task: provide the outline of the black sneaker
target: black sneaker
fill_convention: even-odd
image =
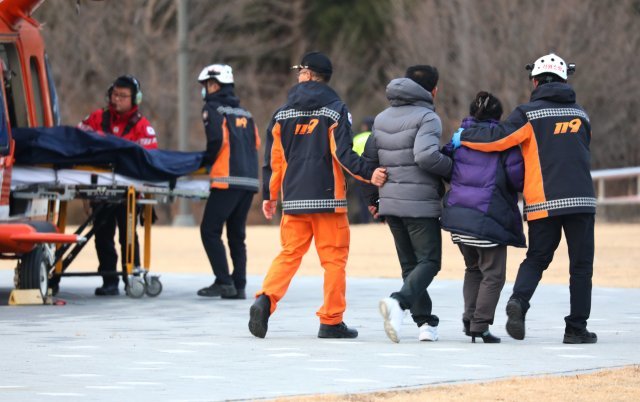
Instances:
[[[261,338],[265,338],[268,328],[268,322],[270,314],[270,307],[271,303],[269,297],[263,294],[258,297],[250,308],[250,319],[248,325],[250,332],[255,336]]]
[[[217,284],[215,283],[210,286],[200,289],[197,293],[198,296],[209,297],[216,297],[221,296],[228,297],[232,297],[237,295],[237,291],[234,285]]]
[[[120,294],[119,292],[118,285],[111,285],[107,286],[103,285],[102,287],[99,287],[95,289],[95,295],[98,296],[116,296]]]
[[[335,325],[321,324],[318,333],[318,338],[346,338],[350,339],[357,338],[358,334],[357,330],[352,328],[348,328],[344,322]]]
[[[513,338],[517,340],[523,340],[525,336],[525,316],[522,307],[521,303],[516,299],[510,299],[506,306],[506,313],[508,317],[506,325],[506,330],[509,335]]]
[[[221,298],[224,299],[246,299],[246,293],[245,289],[236,289],[237,291],[236,295],[232,296],[221,295]]]
[[[585,329],[581,330],[575,330],[565,329],[565,332],[563,342],[565,344],[570,344],[597,343],[597,336],[596,334]]]

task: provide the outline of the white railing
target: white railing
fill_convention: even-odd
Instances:
[[[640,203],[640,166],[636,167],[632,167],[613,169],[596,170],[591,172],[591,175],[596,185],[597,202],[602,205],[625,204],[633,204]],[[606,191],[606,182],[613,180],[625,180],[624,179],[635,180],[635,193],[621,196],[607,196]],[[630,185],[632,189],[634,184],[630,183]]]

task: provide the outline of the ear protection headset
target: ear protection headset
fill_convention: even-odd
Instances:
[[[113,90],[115,86],[122,87],[128,87],[132,89],[132,101],[133,105],[140,105],[142,101],[143,96],[140,85],[139,81],[132,75],[124,75],[117,78],[109,87],[107,93],[107,101],[110,101]]]

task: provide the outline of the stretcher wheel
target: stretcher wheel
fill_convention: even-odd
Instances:
[[[145,293],[151,297],[155,297],[159,295],[162,291],[163,287],[161,282],[157,276],[149,276],[145,275]]]
[[[43,244],[39,244],[30,252],[26,254],[20,259],[16,268],[15,287],[18,289],[38,289],[42,296],[43,300],[46,299],[48,287],[49,253],[47,246]]]
[[[130,276],[128,282],[129,282],[126,291],[128,296],[132,298],[140,298],[144,295],[145,291],[145,286],[143,281],[141,277]]]

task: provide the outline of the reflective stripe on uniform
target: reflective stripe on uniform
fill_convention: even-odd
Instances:
[[[525,213],[531,213],[535,212],[576,207],[589,207],[596,208],[596,198],[590,197],[575,197],[573,198],[567,198],[549,201],[533,204],[528,204],[524,206],[523,211]]]
[[[212,183],[226,183],[232,185],[237,185],[259,189],[259,180],[257,179],[245,177],[240,177],[228,176],[226,177],[215,177],[211,179]]]
[[[326,107],[322,107],[322,108],[314,110],[299,110],[291,109],[283,110],[279,112],[274,116],[274,121],[283,120],[301,117],[320,116],[328,117],[335,122],[338,122],[340,118],[340,113]]]
[[[542,109],[526,112],[527,119],[531,121],[536,119],[550,117],[575,116],[581,117],[582,118],[589,122],[589,118],[587,114],[583,111],[579,109],[575,108],[545,108],[547,109]]]
[[[323,209],[346,208],[347,206],[347,199],[323,199],[321,200],[302,200],[286,201],[282,202],[282,208],[284,211],[289,210]]]

